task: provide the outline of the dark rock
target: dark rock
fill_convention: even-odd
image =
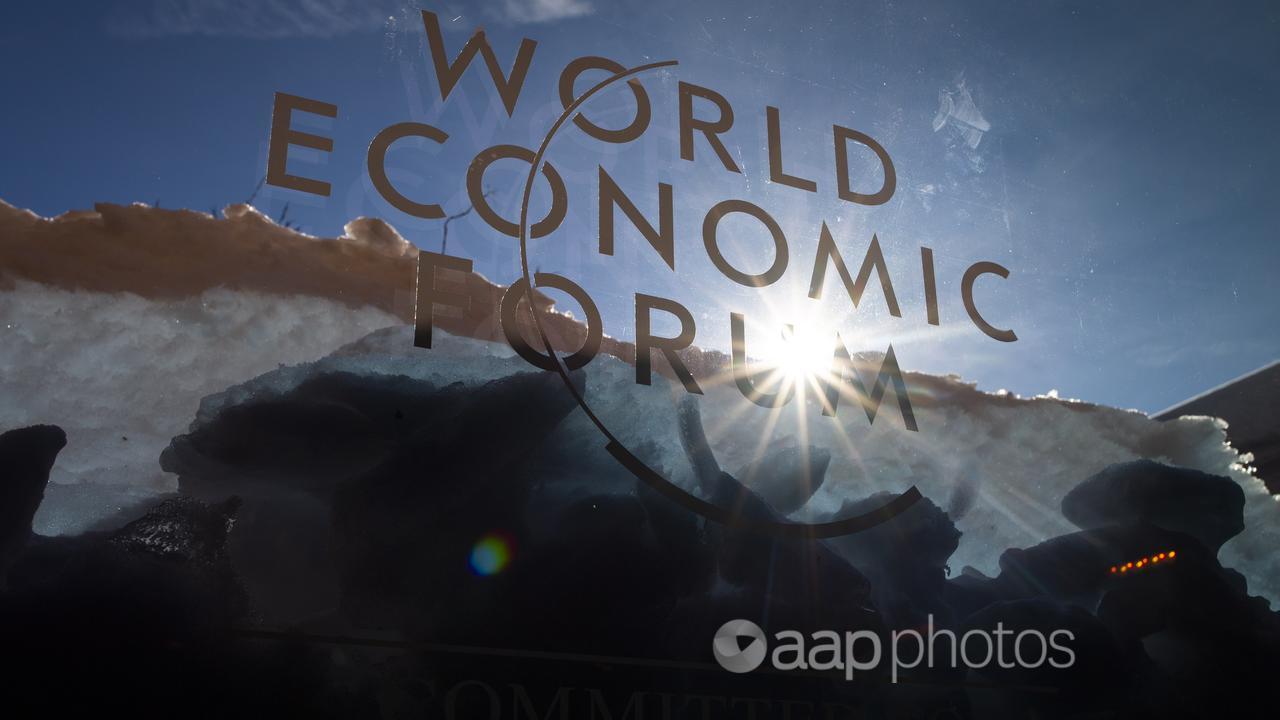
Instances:
[[[273,627],[288,626],[305,619],[333,613],[339,605],[341,593],[332,525],[332,510],[328,501],[309,493],[282,490],[278,493],[260,493],[247,500],[237,513],[233,529],[229,534],[227,551],[240,578],[252,598],[255,615],[265,624]]]
[[[904,512],[878,525],[858,533],[830,540],[829,544],[870,580],[875,604],[891,627],[919,627],[931,613],[942,622],[950,622],[951,613],[943,600],[948,560],[957,548],[961,535],[945,512],[927,498],[922,498]],[[894,493],[882,492],[857,501],[845,501],[839,510],[822,520],[861,515],[882,507],[895,497]]]
[[[451,386],[438,391],[432,401],[451,412],[436,411],[429,422],[416,424],[411,438],[394,455],[367,473],[343,482],[333,497],[335,544],[343,586],[342,613],[354,623],[385,623],[430,635],[453,612],[461,616],[472,610],[473,596],[489,584],[469,571],[467,560],[474,543],[489,532],[502,531],[518,546],[525,546],[527,531],[525,515],[532,482],[525,472],[528,458],[577,404],[556,374],[538,372],[513,375],[478,387]],[[577,374],[578,391],[584,392],[585,376]]]
[[[948,599],[962,599],[970,609],[984,599],[994,602],[970,615],[973,624],[1007,601],[1050,602],[1093,613],[1121,649],[1121,658],[1139,658],[1137,666],[1127,661],[1115,666],[1113,684],[1129,684],[1128,694],[1110,707],[1124,717],[1136,714],[1135,703],[1150,717],[1184,716],[1186,708],[1220,708],[1227,716],[1245,713],[1251,691],[1266,683],[1280,664],[1280,620],[1263,599],[1248,596],[1240,574],[1221,566],[1214,553],[1192,536],[1147,524],[1102,527],[1055,538],[1030,548],[1009,550],[1001,556],[1001,576],[987,581],[975,575],[950,583]],[[1037,712],[1055,715],[1077,706],[1039,707]]]
[[[1187,535],[1151,525],[1130,525],[1105,527],[1056,537],[1029,548],[1008,550],[999,557],[1001,573],[994,581],[997,594],[1005,599],[1043,597],[1076,605],[1093,612],[1104,592],[1117,583],[1130,581],[1137,576],[1164,572],[1168,566],[1153,565],[1127,572],[1112,573],[1111,568],[1124,566],[1161,553],[1175,552],[1179,563],[1207,563],[1220,569],[1212,554],[1197,540]]]
[[[5,586],[7,572],[13,561],[24,549],[32,534],[32,521],[42,501],[52,467],[57,455],[66,444],[66,432],[55,426],[32,426],[0,434],[0,590]]]
[[[487,529],[519,527],[529,488],[519,465],[575,405],[559,377],[549,373],[518,374],[474,388],[459,383],[443,386],[405,376],[346,372],[319,372],[283,393],[263,392],[216,411],[204,409],[189,433],[174,439],[161,458],[163,468],[179,473],[181,492],[214,501],[238,494],[246,502],[229,546],[235,564],[265,618],[282,623],[334,612],[345,600],[348,611],[375,597],[419,617],[428,605],[414,608],[411,595],[431,563],[415,566],[411,555],[420,549],[443,562],[447,547],[455,568],[465,572],[467,550]],[[405,563],[404,582],[376,579],[397,563]]]
[[[1074,717],[1086,713],[1107,711],[1130,717],[1140,681],[1148,664],[1139,644],[1117,641],[1103,624],[1083,609],[1045,599],[1027,599],[993,604],[970,617],[956,633],[965,662],[980,675],[1006,689],[997,696],[999,708],[986,708],[987,712],[1010,717]],[[951,651],[950,640],[944,636],[938,639],[936,652]],[[965,632],[979,630],[986,639],[977,634],[965,639]]]
[[[718,568],[721,578],[749,593],[756,593],[774,602],[805,608],[812,616],[836,618],[853,609],[866,607],[870,601],[871,586],[866,577],[843,558],[826,542],[810,537],[778,537],[751,527],[747,523],[779,523],[787,521],[759,495],[730,474],[721,471],[704,433],[699,408],[694,398],[685,398],[678,405],[680,439],[697,477],[701,491],[708,501],[721,508],[730,509],[745,523],[710,526],[707,535],[718,556]]]
[[[1242,488],[1229,478],[1186,468],[1172,467],[1148,460],[1111,465],[1079,484],[1063,498],[1061,505],[1063,515],[1079,527],[1087,529],[1144,522],[1195,537],[1215,553],[1221,545],[1244,529],[1243,512],[1245,500]]]
[[[520,547],[509,571],[471,583],[474,593],[466,610],[456,609],[444,635],[449,641],[610,655],[668,658],[682,649],[661,631],[679,603],[690,597],[701,597],[710,589],[714,573],[714,558],[689,514],[669,512],[674,506],[664,498],[643,492],[635,496],[605,495],[582,499],[558,515],[554,534],[529,540],[526,548]]]
[[[995,579],[970,566],[965,565],[955,576],[948,579],[944,588],[943,600],[956,618],[962,619],[995,602],[1007,599],[1002,594],[1003,588]]]
[[[140,624],[151,624],[162,631],[190,630],[193,617],[204,617],[197,625],[208,631],[248,615],[247,599],[232,570],[226,550],[227,534],[238,502],[234,499],[215,507],[195,499],[176,497],[160,502],[143,516],[114,531],[85,533],[74,537],[35,538],[10,569],[10,588],[15,601],[21,603],[53,593],[67,593],[54,604],[101,603],[102,609],[84,610],[75,622],[92,624],[92,618],[145,608],[134,620]]]
[[[1167,681],[1161,692],[1152,694],[1148,701],[1163,716],[1177,715],[1189,708],[1213,708],[1215,717],[1245,717],[1257,714],[1257,692],[1274,681],[1276,668],[1280,668],[1280,617],[1270,611],[1265,600],[1247,596],[1237,574],[1222,568],[1206,549],[1199,554],[1178,554],[1176,560],[1113,582],[1098,605],[1097,616],[1123,642],[1140,642],[1153,665]]]
[[[243,713],[287,716],[300,713],[310,717],[369,716],[370,708],[365,697],[335,688],[320,652],[291,643],[256,644],[242,639],[233,630],[249,621],[246,599],[227,560],[225,542],[235,502],[213,507],[192,498],[170,498],[117,531],[88,533],[73,537],[33,537],[10,570],[8,591],[0,594],[0,636],[4,637],[5,670],[4,711],[16,717],[110,714],[130,718],[235,716]]]
[[[756,493],[777,512],[786,515],[802,507],[823,484],[831,458],[830,451],[812,446],[799,447],[793,442],[773,449],[758,462],[740,469],[736,476]]]
[[[1120,637],[1142,638],[1165,631],[1192,628],[1225,637],[1229,635],[1253,635],[1256,642],[1273,645],[1280,643],[1280,615],[1271,612],[1266,600],[1249,596],[1243,579],[1237,572],[1222,567],[1213,555],[1201,547],[1186,545],[1175,557],[1118,575],[1112,575],[1097,608],[1097,616]]]
[[[218,505],[209,505],[190,497],[179,496],[163,500],[142,517],[127,524],[110,535],[107,542],[132,554],[151,554],[161,558],[172,559],[197,566],[210,567],[227,562],[226,543],[240,500],[235,496]]]
[[[109,544],[104,536],[42,540],[18,562],[10,592],[0,595],[0,633],[5,639],[4,711],[11,717],[63,717],[105,715],[134,718],[167,717],[232,717],[241,715],[328,717],[372,716],[367,705],[335,685],[322,648],[311,648],[292,643],[256,643],[237,637],[232,628],[247,623],[242,604],[225,578],[194,568],[174,558],[164,559],[147,552],[135,554]]]
[[[232,493],[250,497],[291,489],[326,497],[340,483],[377,467],[410,440],[418,429],[448,421],[465,403],[464,392],[443,390],[431,383],[402,376],[327,371],[309,378],[285,393],[251,397],[201,418],[188,433],[176,437],[161,455],[161,468],[178,475],[182,493],[218,499]]]

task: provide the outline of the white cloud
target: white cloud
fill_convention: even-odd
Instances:
[[[588,15],[594,12],[594,8],[588,0],[500,0],[500,8],[495,8],[499,17],[510,22],[519,23],[540,23],[573,18]]]
[[[157,37],[190,35],[238,37],[269,39],[296,37],[333,37],[353,33],[377,31],[413,22],[420,26],[416,19],[419,4],[402,0],[146,0],[135,3],[119,3],[106,17],[109,32],[132,37]],[[489,0],[482,4],[488,16],[510,23],[542,23],[584,16],[595,12],[590,0]],[[425,6],[446,18],[465,15],[465,6],[450,3],[440,7]]]
[[[294,37],[332,37],[351,33],[375,31],[384,27],[388,19],[405,11],[406,3],[400,0],[147,0],[143,2],[120,4],[108,15],[107,26],[109,31],[125,36],[152,37],[183,35],[223,36],[268,39]]]

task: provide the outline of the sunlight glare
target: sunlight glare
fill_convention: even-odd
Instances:
[[[820,329],[803,327],[795,328],[784,327],[782,333],[774,343],[764,348],[762,359],[765,363],[777,369],[784,378],[795,383],[801,383],[810,379],[824,376],[829,372],[832,362],[835,339],[834,333],[827,333]]]

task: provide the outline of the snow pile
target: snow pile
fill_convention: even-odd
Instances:
[[[134,497],[139,487],[156,493],[175,490],[175,479],[159,470],[158,457],[171,438],[185,430],[203,397],[282,365],[312,360],[368,332],[397,322],[393,316],[374,308],[356,310],[327,299],[301,296],[283,297],[215,288],[185,299],[149,300],[130,293],[75,292],[20,281],[10,291],[0,292],[0,390],[0,427],[11,428],[40,423],[58,424],[70,439],[54,468],[51,482],[135,486],[124,494]],[[115,508],[102,508],[96,517],[45,503],[37,520],[37,533],[80,531]]]
[[[70,440],[53,470],[53,483],[93,482],[82,496],[127,487],[94,515],[92,503],[64,501],[71,486],[51,493],[37,520],[38,532],[77,532],[137,501],[138,494],[172,492],[176,479],[160,471],[158,458],[171,439],[233,403],[289,389],[324,368],[425,378],[438,385],[459,381],[475,383],[530,369],[503,344],[450,336],[441,322],[437,346],[427,351],[412,346],[413,248],[385,222],[361,219],[349,225],[343,238],[317,239],[280,227],[247,206],[229,207],[221,221],[201,213],[108,205],[47,220],[0,202],[0,429],[49,422],[64,427]],[[1057,509],[1062,498],[1075,484],[1110,464],[1144,458],[1231,477],[1246,490],[1246,531],[1223,547],[1222,561],[1247,575],[1252,591],[1280,600],[1280,509],[1225,439],[1224,425],[1208,417],[1156,422],[1139,413],[1049,397],[1027,398],[980,391],[956,378],[907,374],[920,432],[904,431],[891,395],[872,427],[858,409],[844,406],[834,420],[796,402],[775,413],[746,403],[734,387],[703,383],[702,418],[721,467],[737,472],[772,447],[798,443],[826,449],[833,455],[826,483],[794,519],[831,513],[847,499],[914,486],[952,514],[964,535],[950,564],[994,572],[1000,552],[1074,530]],[[635,385],[628,344],[607,339],[602,354],[587,367],[587,395],[594,411],[634,453],[690,490],[695,486],[676,433],[674,401],[683,392],[655,374],[652,386]],[[629,487],[630,481],[603,448],[605,442],[583,413],[575,411],[556,431],[554,446],[539,458],[548,475],[567,485]],[[474,311],[490,313],[503,289],[475,274],[465,280]],[[685,358],[699,376],[724,367],[722,354],[698,352]],[[474,326],[496,338],[494,322]],[[558,320],[566,332],[577,329],[567,316]]]
[[[794,403],[775,413],[746,403],[734,387],[703,385],[702,415],[711,444],[723,468],[743,468],[768,449],[798,438],[833,454],[826,483],[807,505],[791,516],[798,520],[833,512],[848,498],[859,499],[880,491],[900,492],[912,485],[952,513],[963,536],[950,564],[956,571],[967,564],[994,575],[1000,553],[1011,547],[1025,547],[1076,530],[1058,510],[1062,497],[1084,479],[1113,463],[1145,458],[1231,477],[1246,490],[1246,530],[1223,547],[1221,561],[1248,577],[1251,592],[1280,601],[1280,564],[1271,550],[1280,542],[1280,508],[1242,463],[1248,461],[1226,443],[1223,423],[1199,416],[1158,423],[1140,413],[1045,396],[1032,398],[982,392],[956,378],[909,374],[919,432],[905,431],[890,397],[872,426],[861,412],[844,407],[834,419],[822,417],[814,402],[799,413]],[[316,363],[279,369],[205,400],[195,425],[210,421],[223,409],[246,401],[281,395],[317,374],[338,371],[423,379],[440,386],[453,382],[475,385],[530,368],[503,345],[443,335],[432,350],[413,348],[411,327],[384,328]],[[587,366],[586,398],[592,408],[622,443],[678,484],[696,492],[690,468],[677,436],[674,401],[685,391],[656,375],[652,386],[636,385],[633,366],[603,354]],[[549,482],[599,491],[629,489],[631,480],[604,450],[604,439],[583,413],[575,411],[562,423],[537,461]]]

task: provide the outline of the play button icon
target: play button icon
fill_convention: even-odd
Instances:
[[[761,628],[751,621],[743,619],[736,619],[723,624],[716,633],[713,641],[712,648],[715,658],[722,668],[734,673],[747,673],[757,668],[763,661],[767,652],[767,646],[764,633]]]

